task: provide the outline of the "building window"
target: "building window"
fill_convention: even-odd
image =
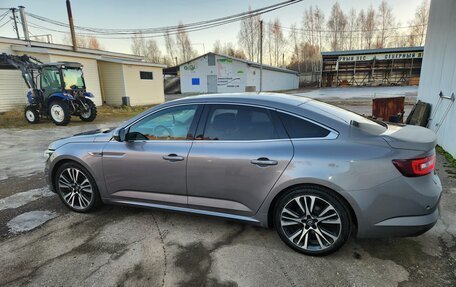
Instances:
[[[145,80],[153,80],[153,72],[144,71],[140,71],[140,79]]]
[[[209,54],[208,57],[208,66],[215,66],[215,55],[213,54]]]

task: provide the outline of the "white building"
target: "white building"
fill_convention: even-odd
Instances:
[[[431,119],[428,127],[437,133],[438,143],[441,146],[456,158],[456,103],[454,103],[454,98],[456,94],[456,1],[452,0],[432,0],[430,10],[424,56],[422,67],[421,77],[418,94],[418,99],[424,102],[431,104]],[[442,100],[439,94],[443,95]]]
[[[134,55],[98,50],[79,48],[75,53],[71,46],[45,43],[33,41],[29,42],[22,40],[0,37],[0,53],[20,55],[26,54],[34,57],[45,63],[63,61],[77,62],[82,64],[85,82],[88,91],[94,94],[94,101],[97,106],[103,103],[111,105],[122,105],[122,97],[129,97],[130,105],[148,105],[164,103],[163,72],[164,65],[155,64],[142,61],[142,57]],[[0,112],[22,107],[26,104],[26,94],[28,89],[19,70],[0,70]]]
[[[181,90],[182,93],[213,93],[236,92],[255,91],[259,91],[260,87],[260,64],[253,62],[228,56],[216,54],[210,52],[189,61],[178,66],[179,70]],[[297,89],[299,85],[299,77],[297,72],[286,69],[263,65],[263,74],[262,91],[275,91],[282,90]]]

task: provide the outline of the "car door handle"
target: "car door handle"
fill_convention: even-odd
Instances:
[[[184,159],[184,157],[176,155],[177,154],[170,154],[166,156],[163,156],[164,161],[165,160],[174,162],[175,161],[183,161]]]
[[[262,157],[260,158],[251,160],[251,163],[260,166],[277,165],[278,163],[278,161],[274,160],[269,160],[268,158]]]

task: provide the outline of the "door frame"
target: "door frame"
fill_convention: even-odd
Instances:
[[[218,76],[216,75],[207,75],[206,82],[207,93],[217,93],[218,91],[217,82],[218,80]],[[210,91],[209,88],[209,78],[215,79],[215,91]]]

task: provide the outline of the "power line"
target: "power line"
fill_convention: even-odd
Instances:
[[[316,30],[306,29],[296,28],[281,26],[279,26],[280,28],[292,31],[295,30],[298,32],[304,32],[325,33],[333,33],[337,32],[352,33],[356,33],[375,32],[387,30],[392,30],[405,29],[417,27],[423,27],[427,25],[427,23],[423,24],[406,26],[400,26],[381,29],[383,28],[378,28],[366,30],[342,30],[338,31],[330,30],[320,30],[314,29]]]
[[[0,29],[1,28],[12,21],[10,18],[9,20],[4,23],[0,25]]]
[[[302,0],[287,0],[279,3],[264,7],[228,16],[202,21],[179,25],[160,27],[153,28],[129,29],[116,29],[98,28],[79,26],[75,26],[75,29],[92,33],[96,33],[106,35],[115,35],[158,34],[163,34],[166,32],[176,32],[183,28],[187,30],[196,29],[207,27],[214,27],[225,24],[251,17],[257,16],[266,13],[291,5],[301,2]],[[31,13],[26,13],[31,17],[44,22],[63,27],[68,28],[68,24],[48,18]]]

